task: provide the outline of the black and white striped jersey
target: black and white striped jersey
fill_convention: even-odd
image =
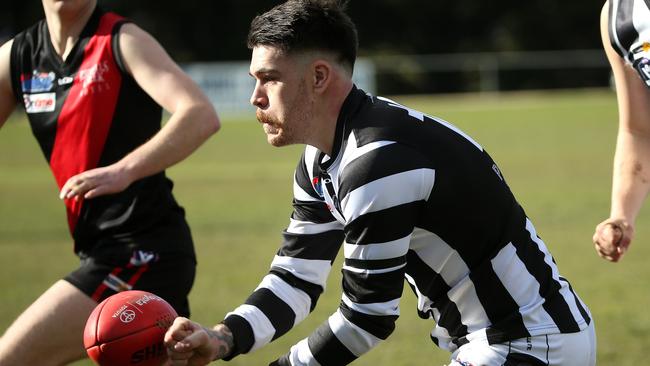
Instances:
[[[339,117],[332,156],[328,156],[311,146],[306,147],[295,173],[293,211],[288,228],[284,232],[284,243],[275,256],[269,273],[245,303],[228,314],[224,321],[234,333],[237,354],[254,350],[282,335],[308,315],[324,288],[335,257],[342,243],[345,258],[343,267],[342,296],[339,308],[315,331],[274,364],[281,365],[343,365],[351,362],[391,335],[397,318],[405,279],[418,299],[417,312],[424,319],[432,319],[437,323],[430,336],[442,349],[453,350],[470,340],[481,339],[496,343],[533,335],[578,332],[590,323],[589,311],[560,274],[554,260],[505,182],[498,167],[478,143],[449,123],[354,88],[344,103]]]
[[[650,87],[650,10],[648,0],[609,0],[609,19],[608,23],[610,40],[612,46],[621,57],[638,72],[640,76],[647,86]]]

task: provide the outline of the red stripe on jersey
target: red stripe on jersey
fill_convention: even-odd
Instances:
[[[84,49],[84,58],[78,70],[57,122],[57,131],[50,161],[50,165],[60,189],[70,177],[80,173],[97,167],[111,126],[122,80],[120,71],[113,57],[111,37],[114,24],[122,18],[110,12],[102,16],[97,30]],[[73,233],[81,211],[83,199],[65,199],[70,231]]]

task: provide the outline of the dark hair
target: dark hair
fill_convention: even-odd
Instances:
[[[358,39],[356,27],[348,15],[344,12],[347,1],[333,0],[289,0],[284,3],[276,6],[265,13],[254,18],[249,31],[247,42],[249,49],[259,46],[269,46],[278,48],[287,53],[314,50],[330,51],[337,55],[341,63],[353,69],[358,47]]]

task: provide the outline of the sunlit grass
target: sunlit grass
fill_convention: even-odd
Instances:
[[[593,251],[591,237],[595,225],[606,216],[609,208],[610,174],[616,127],[615,97],[610,91],[577,91],[572,92],[524,93],[485,96],[393,97],[397,101],[454,123],[480,142],[499,164],[511,188],[534,222],[539,233],[551,250],[562,272],[589,306],[596,320],[599,364],[636,365],[645,363],[645,348],[650,342],[650,292],[647,285],[650,269],[645,262],[650,256],[648,213],[645,209],[638,221],[635,243],[622,263],[612,264],[600,260]],[[194,155],[169,171],[178,200],[186,209],[196,242],[199,264],[197,279],[191,297],[193,319],[210,324],[220,321],[225,313],[243,301],[265,273],[281,239],[280,232],[286,226],[291,207],[291,185],[293,170],[301,151],[299,146],[278,149],[269,146],[253,116],[236,120],[224,116],[223,129]],[[0,301],[0,329],[6,328],[13,318],[48,286],[77,266],[54,182],[27,124],[19,114],[0,130]],[[356,365],[389,366],[441,365],[448,363],[448,355],[434,346],[427,336],[434,324],[417,318],[413,296],[406,288],[396,332],[376,349],[357,361]],[[339,257],[318,308],[303,324],[262,350],[233,360],[229,365],[248,366],[265,365],[285,352],[335,310],[340,298],[340,261]]]

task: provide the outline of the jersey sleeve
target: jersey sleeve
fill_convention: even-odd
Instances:
[[[263,346],[284,334],[301,321],[315,308],[318,299],[325,288],[327,278],[343,240],[343,225],[334,219],[324,201],[312,186],[304,155],[294,175],[293,194],[293,210],[289,225],[283,232],[283,243],[272,261],[270,270],[245,303],[226,315],[224,322],[231,330],[235,339],[235,348],[228,359],[242,353],[250,352]]]
[[[289,353],[273,363],[281,366],[332,365],[344,365],[350,363],[388,337],[394,330],[395,322],[399,315],[399,301],[402,295],[407,254],[412,233],[424,202],[428,199],[434,183],[435,172],[427,161],[411,150],[397,144],[378,144],[378,148],[365,153],[352,161],[343,170],[339,184],[342,210],[347,223],[345,229],[342,301],[338,309],[315,332],[292,347]]]

